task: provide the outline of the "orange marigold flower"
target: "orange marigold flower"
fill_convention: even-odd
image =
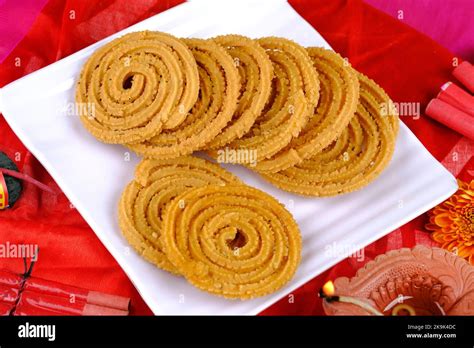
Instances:
[[[433,240],[441,244],[442,248],[455,253],[459,256],[464,258],[474,265],[474,179],[469,183],[458,180],[459,189],[453,196],[434,208],[429,213],[429,222],[425,227],[432,232],[431,236]]]

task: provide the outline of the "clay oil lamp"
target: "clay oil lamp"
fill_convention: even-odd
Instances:
[[[341,277],[332,282],[325,283],[319,294],[323,299],[323,307],[326,315],[407,315],[430,316],[459,315],[474,315],[474,267],[465,260],[448,251],[438,248],[430,248],[423,246],[418,246],[413,249],[402,249],[390,251],[367,263],[353,278]]]

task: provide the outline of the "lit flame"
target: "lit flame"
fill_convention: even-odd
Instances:
[[[415,316],[416,314],[416,310],[411,306],[407,304],[398,304],[393,308],[392,313],[393,316],[397,316],[401,315],[399,313],[402,311],[406,312],[409,316]]]
[[[333,296],[335,292],[335,288],[333,282],[331,281],[329,281],[325,283],[322,288],[323,292],[326,296]]]

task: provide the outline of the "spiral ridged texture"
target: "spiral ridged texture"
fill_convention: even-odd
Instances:
[[[190,154],[199,149],[217,137],[232,118],[237,107],[240,88],[240,80],[239,73],[232,58],[225,49],[211,40],[191,39],[182,39],[192,52],[198,66],[200,86],[199,98],[193,108],[184,121],[177,128],[163,131],[151,139],[142,143],[129,145],[132,150],[142,155],[163,159],[177,157]]]
[[[227,144],[236,139],[240,138],[249,131],[256,119],[261,113],[270,95],[273,73],[273,66],[264,49],[255,41],[240,35],[227,35],[213,38],[213,40],[226,49],[233,59],[235,64],[238,68],[242,84],[239,96],[239,103],[231,121],[221,133],[209,143],[206,147],[212,149],[217,149]]]
[[[340,55],[332,51],[317,47],[307,48],[320,81],[320,98],[314,115],[310,117],[308,122],[297,137],[292,139],[288,145],[269,159],[258,162],[254,169],[260,172],[268,173],[281,171],[297,164],[321,151],[337,139],[354,115],[358,104],[359,96],[359,84],[356,72],[344,60]]]
[[[265,295],[273,292],[280,288],[292,278],[300,261],[301,247],[301,239],[298,227],[290,213],[277,201],[266,193],[244,185],[210,185],[190,190],[179,196],[171,203],[165,217],[162,240],[165,251],[169,259],[190,283],[201,289],[216,295],[234,299],[247,299]]]
[[[245,149],[255,151],[257,158],[257,163],[272,156],[286,146],[293,138],[297,136],[312,114],[319,98],[319,82],[316,70],[313,67],[310,57],[304,48],[288,39],[269,37],[256,40],[263,47],[273,64],[274,74],[271,96],[262,114],[258,117],[249,132],[240,139],[234,141],[227,145],[229,148],[238,150]]]
[[[81,107],[81,121],[89,132],[103,142],[124,144],[143,141],[157,135],[163,128],[179,125],[197,100],[199,89],[197,65],[190,50],[178,39],[165,33],[144,31],[128,34],[112,41],[97,50],[84,65],[76,91],[76,101],[82,105],[87,105],[91,107]]]
[[[174,273],[179,273],[164,253],[160,238],[163,227],[163,217],[169,204],[175,197],[192,188],[211,184],[222,185],[233,183],[241,183],[237,178],[216,164],[196,157],[188,156],[176,159],[162,160],[145,159],[137,166],[134,180],[127,185],[121,197],[119,205],[119,223],[122,233],[133,248],[149,261],[161,268]]]
[[[295,166],[277,173],[267,174],[261,174],[264,178],[276,186],[287,191],[309,196],[331,196],[349,192],[359,189],[374,180],[388,164],[393,155],[399,124],[398,115],[383,115],[382,106],[392,103],[381,87],[362,74],[358,74],[360,85],[360,100],[355,116],[351,121],[349,125],[335,142],[318,154],[306,160]]]

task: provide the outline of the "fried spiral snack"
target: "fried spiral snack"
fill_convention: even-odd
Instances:
[[[333,51],[317,47],[306,48],[320,79],[320,96],[316,111],[297,137],[292,139],[288,145],[269,159],[258,162],[254,169],[258,171],[268,173],[281,171],[297,164],[321,151],[337,139],[354,115],[358,104],[359,94],[359,84],[356,72],[347,64],[341,56]]]
[[[349,192],[359,189],[375,179],[388,164],[393,154],[399,126],[398,115],[383,115],[382,106],[392,102],[381,87],[365,76],[359,73],[360,91],[360,101],[354,118],[336,141],[321,152],[295,166],[277,173],[269,174],[261,174],[264,178],[276,186],[287,191],[309,196],[331,196]]]
[[[193,39],[181,39],[190,48],[198,65],[200,88],[199,98],[190,113],[177,129],[165,130],[148,141],[128,145],[132,150],[139,154],[164,159],[187,155],[201,148],[216,137],[232,118],[237,106],[240,87],[240,80],[238,71],[231,56],[220,46],[211,40]]]
[[[209,185],[187,191],[176,198],[170,205],[165,218],[162,238],[164,249],[169,259],[191,284],[210,293],[232,299],[248,299],[269,294],[280,288],[292,278],[300,261],[301,255],[301,239],[298,227],[290,213],[274,198],[263,192],[245,185]]]
[[[258,117],[249,132],[240,139],[234,141],[227,145],[229,148],[238,150],[245,149],[255,151],[257,155],[257,162],[267,159],[289,144],[292,138],[297,136],[308,120],[310,114],[312,114],[319,97],[319,82],[316,70],[313,67],[310,57],[303,47],[287,39],[272,37],[268,37],[256,40],[265,50],[273,64],[274,72],[274,78],[272,82],[272,94],[262,114]],[[214,157],[216,153],[210,153]]]
[[[238,35],[226,35],[213,38],[213,40],[226,49],[233,59],[239,71],[242,84],[237,108],[233,116],[232,120],[220,134],[209,143],[206,147],[210,149],[217,149],[246,134],[254,123],[256,119],[261,113],[270,95],[273,72],[273,66],[264,49],[256,42],[244,36]]]
[[[117,143],[121,144],[141,142],[158,134],[163,128],[176,126],[182,122],[187,112],[194,104],[198,96],[199,86],[197,65],[190,50],[178,39],[165,33],[145,31],[131,33],[110,42],[97,50],[84,65],[76,90],[76,103],[93,106],[86,108],[81,107],[81,120],[86,129],[99,140],[106,143]]]
[[[348,65],[337,53],[317,47],[304,48],[286,38],[269,37],[253,40],[240,35],[226,35],[208,39],[179,39],[165,33],[145,31],[127,34],[102,46],[85,62],[77,86],[76,95],[81,121],[89,132],[102,142],[121,144],[146,157],[136,168],[134,178],[125,188],[120,198],[118,220],[123,236],[139,254],[159,268],[184,277],[194,286],[209,293],[231,299],[250,299],[275,292],[291,280],[301,260],[302,241],[298,226],[290,213],[274,198],[264,192],[246,185],[219,165],[190,155],[195,151],[204,150],[222,162],[245,164],[280,189],[307,196],[332,196],[357,190],[374,180],[388,164],[393,155],[399,124],[398,115],[384,115],[384,110],[393,111],[392,102],[380,86]]]
[[[187,156],[176,159],[164,160],[143,159],[137,167],[135,173],[135,179],[129,183],[122,194],[119,205],[119,224],[123,235],[134,249],[147,260],[159,267],[173,273],[179,273],[163,252],[162,243],[160,239],[163,227],[163,219],[167,206],[175,197],[192,188],[212,184],[218,185],[237,184],[241,181],[219,166],[206,160],[191,156]]]

